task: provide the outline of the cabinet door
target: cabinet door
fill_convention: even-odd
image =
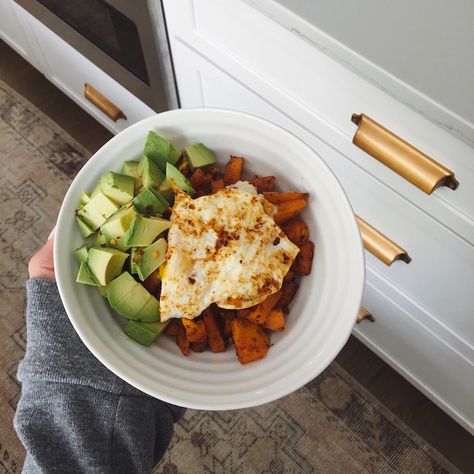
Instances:
[[[0,0],[0,37],[30,63],[41,71],[44,64],[44,62],[29,25],[28,18],[29,14],[12,0]]]

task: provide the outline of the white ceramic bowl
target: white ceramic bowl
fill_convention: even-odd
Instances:
[[[84,343],[98,359],[114,373],[135,387],[157,398],[185,407],[210,410],[233,409],[259,405],[276,399],[295,391],[318,375],[329,365],[348,339],[360,306],[364,280],[364,259],[360,235],[349,202],[337,179],[317,154],[292,134],[267,121],[244,113],[215,109],[190,109],[166,112],[146,119],[126,129],[110,140],[86,163],[69,188],[58,216],[54,253],[57,283],[64,306],[74,327]],[[116,316],[95,288],[75,283],[78,267],[72,251],[83,243],[74,218],[74,210],[82,190],[92,190],[101,174],[109,170],[120,171],[123,161],[139,158],[149,129],[157,130],[180,148],[196,142],[202,142],[215,151],[221,166],[231,154],[246,157],[245,168],[247,173],[276,176],[280,189],[310,192],[311,196],[304,217],[316,246],[311,276],[302,278],[301,286],[291,307],[284,332],[271,335],[272,345],[265,359],[242,366],[238,361],[233,346],[223,353],[191,353],[188,358],[182,356],[172,337],[162,336],[149,349],[139,345],[123,334],[119,323],[122,318]]]

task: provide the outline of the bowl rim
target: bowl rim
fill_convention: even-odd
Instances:
[[[361,304],[365,282],[366,270],[363,244],[354,212],[345,190],[335,174],[317,152],[292,132],[271,121],[253,114],[229,109],[214,107],[198,107],[169,110],[147,117],[133,124],[111,138],[94,153],[79,171],[70,185],[63,199],[56,223],[56,237],[64,222],[70,218],[69,202],[75,198],[74,182],[82,175],[88,173],[93,164],[96,155],[104,153],[116,142],[123,139],[124,134],[133,134],[135,129],[143,128],[145,123],[150,122],[150,128],[156,116],[170,116],[184,114],[223,114],[244,119],[249,119],[274,128],[276,133],[285,134],[298,142],[319,160],[320,164],[334,179],[337,184],[337,191],[340,197],[350,211],[350,227],[352,234],[350,238],[357,247],[352,250],[353,256],[358,262],[358,281],[353,290],[354,305],[354,324]],[[108,360],[106,348],[98,348],[89,341],[79,322],[74,317],[74,311],[68,303],[67,290],[68,283],[58,270],[62,266],[55,264],[60,261],[60,239],[55,238],[53,255],[57,287],[66,313],[74,329],[84,344],[102,364],[121,379],[143,392],[161,400],[191,409],[202,409],[215,411],[246,408],[258,406],[281,398],[292,393],[307,384],[325,370],[345,345],[351,334],[354,326],[347,326],[338,343],[333,345],[325,358],[319,361],[314,370],[307,373],[306,377],[302,377],[298,386],[285,386],[279,390],[259,399],[255,402],[234,403],[230,402],[217,407],[211,404],[200,403],[194,404],[188,400],[182,400],[152,391],[144,384],[134,379],[117,364],[113,361]]]

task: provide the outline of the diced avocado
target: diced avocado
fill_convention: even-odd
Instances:
[[[80,197],[79,203],[78,204],[78,208],[80,208],[82,207],[90,201],[90,199],[91,199],[89,194],[83,191],[82,190]]]
[[[101,176],[100,181],[102,192],[104,194],[111,199],[121,205],[126,203],[133,199],[135,182],[133,177],[122,174],[112,172],[108,172]]]
[[[138,264],[140,260],[143,253],[143,248],[141,247],[133,247],[130,253],[130,271],[133,275],[138,273]]]
[[[143,249],[143,251],[137,255],[137,273],[140,279],[143,281],[161,265],[165,261],[166,257],[167,244],[166,239],[162,238]]]
[[[168,182],[165,178],[165,180],[160,186],[158,189],[159,193],[171,204],[173,203],[175,198],[175,194],[173,190],[170,182]]]
[[[216,158],[214,152],[206,147],[203,143],[199,143],[188,147],[185,149],[185,153],[190,166],[192,170],[212,164],[216,163]]]
[[[165,219],[154,217],[147,217],[140,214],[136,214],[133,219],[123,239],[124,245],[130,246],[141,247],[148,246],[154,241],[157,236],[169,228],[171,225],[170,221]]]
[[[145,346],[150,346],[157,336],[161,334],[168,325],[169,321],[163,323],[159,321],[148,323],[139,322],[131,320],[129,320],[123,331],[132,339],[141,344]]]
[[[115,212],[116,212],[119,206],[100,191],[98,194],[91,198],[90,202],[77,211],[77,216],[81,218],[92,230],[96,230]]]
[[[95,232],[90,241],[90,247],[106,247],[107,245],[107,241],[104,235],[101,231],[100,228],[99,230]]]
[[[141,284],[137,283],[129,273],[125,272],[110,282],[106,290],[107,297],[110,304],[115,311],[129,319],[140,320],[146,322],[159,321],[159,301],[145,289]]]
[[[78,263],[86,262],[87,260],[88,252],[88,248],[87,244],[84,244],[84,245],[78,248],[74,251],[74,255]]]
[[[102,297],[106,297],[106,288],[108,287],[100,285],[96,288],[98,288],[99,293]]]
[[[121,272],[125,261],[128,257],[127,253],[111,248],[98,248],[94,247],[89,250],[87,264],[92,274],[100,285],[106,285]]]
[[[94,234],[94,230],[89,227],[81,218],[77,217],[76,216],[76,221],[77,223],[82,236],[85,238],[87,238],[93,234]]]
[[[157,191],[149,187],[145,187],[143,191],[134,198],[133,203],[138,211],[143,214],[150,215],[154,215],[158,213],[162,214],[169,206],[168,201]]]
[[[122,169],[122,174],[133,177],[135,182],[134,190],[136,195],[140,191],[143,185],[141,177],[138,171],[139,162],[134,160],[124,162]]]
[[[161,171],[165,172],[167,163],[175,164],[181,155],[181,153],[174,145],[154,131],[149,131],[144,149],[144,154],[146,155],[154,161]]]
[[[76,282],[94,286],[98,286],[98,283],[96,279],[93,275],[88,266],[85,262],[81,262],[77,276],[76,281]]]
[[[103,234],[108,245],[123,250],[127,250],[128,246],[124,245],[123,238],[130,225],[133,218],[137,213],[132,203],[129,203],[121,208],[114,214],[101,226],[100,230]]]
[[[146,155],[142,155],[142,157],[140,160],[138,169],[142,182],[143,187],[153,187],[158,188],[160,184],[164,181],[165,177],[164,175],[154,161]]]
[[[171,184],[175,184],[176,187],[189,194],[192,195],[196,192],[195,191],[190,181],[175,167],[169,163],[167,163],[166,168],[166,181]]]
[[[136,315],[134,319],[138,321],[147,322],[151,322],[159,320],[160,316],[160,310],[159,301],[144,288],[143,286],[139,285],[144,290],[150,295],[150,299],[148,299],[146,303],[139,311]]]

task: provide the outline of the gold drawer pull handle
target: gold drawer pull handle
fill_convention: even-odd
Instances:
[[[429,195],[438,187],[445,186],[455,190],[459,184],[452,171],[448,169],[388,130],[364,114],[352,114],[352,121],[359,126],[353,138],[354,144]]]
[[[94,87],[87,83],[84,83],[84,97],[95,106],[115,122],[120,119],[127,119],[126,115],[121,110],[98,91]]]
[[[358,324],[365,320],[367,320],[371,322],[375,322],[375,319],[369,311],[363,307],[361,307],[358,314],[356,322]]]
[[[407,252],[383,234],[374,228],[358,216],[355,217],[357,221],[364,245],[364,248],[388,266],[389,266],[396,260],[401,260],[407,263],[411,263],[411,259]]]

